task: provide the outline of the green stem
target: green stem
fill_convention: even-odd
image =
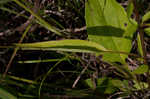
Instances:
[[[149,72],[150,70],[150,66],[148,64],[147,55],[146,48],[144,42],[144,35],[143,28],[144,30],[143,25],[141,22],[141,21],[138,9],[137,5],[137,1],[136,0],[132,0],[132,1],[134,5],[134,9],[136,16],[136,21],[137,21],[139,26],[138,29],[141,43],[143,55],[144,60],[144,64],[147,65],[148,65],[149,69],[148,67],[147,76],[148,87],[150,88],[150,76],[149,78],[150,74]]]

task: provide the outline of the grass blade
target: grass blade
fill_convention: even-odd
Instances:
[[[39,22],[39,24],[43,26],[49,30],[57,34],[58,35],[62,35],[59,31],[59,30],[52,26],[48,23],[35,13],[31,10],[28,8],[23,4],[19,1],[17,0],[13,0],[13,1],[23,8],[35,17]]]

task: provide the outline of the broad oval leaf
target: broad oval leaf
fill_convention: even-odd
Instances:
[[[87,28],[88,36],[89,40],[96,42],[100,44],[106,48],[106,49],[114,51],[121,51],[129,53],[131,48],[131,38],[133,37],[133,33],[135,32],[137,27],[137,23],[135,21],[131,20],[129,22],[129,19],[125,11],[121,5],[114,0],[88,0],[86,3],[86,9],[85,7],[86,16],[85,14]],[[116,54],[109,53],[105,53],[107,54],[103,54],[103,59],[107,61],[114,62],[116,61],[123,62],[127,56],[127,55]]]
[[[19,47],[29,50],[56,50],[63,51],[78,52],[84,52],[95,53],[97,54],[101,52],[102,51],[109,51],[102,46],[94,42],[83,40],[68,39],[66,40],[50,41],[42,42],[34,43],[20,44],[16,44],[17,47]]]
[[[146,65],[142,65],[140,66],[133,71],[134,74],[143,74],[147,72],[148,70],[148,66]]]
[[[1,88],[0,89],[0,99],[17,99],[17,97],[16,97],[5,90]]]

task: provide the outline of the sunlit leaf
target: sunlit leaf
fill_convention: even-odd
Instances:
[[[88,36],[89,40],[96,42],[104,46],[105,48],[109,50],[116,51],[130,52],[131,46],[131,38],[133,37],[133,33],[136,31],[137,25],[135,21],[131,20],[129,22],[129,19],[124,9],[120,4],[115,1],[117,0],[88,0],[86,3],[86,9],[85,7],[86,17],[85,15],[87,28]],[[124,62],[126,61],[124,61],[127,56],[127,55],[116,54],[110,53],[105,53],[107,54],[103,54],[103,58],[105,61],[116,62],[114,61]]]
[[[43,42],[33,43],[21,44],[17,44],[15,45],[24,49],[31,50],[56,50],[63,51],[78,52],[82,52],[97,53],[97,54],[100,53],[102,51],[107,51],[104,47],[94,42],[83,40],[79,40],[75,39],[77,40],[72,39],[68,39],[66,40],[50,41]]]
[[[137,38],[138,50],[141,56],[143,56],[143,49],[142,48],[140,35],[138,33]]]
[[[142,22],[148,21],[150,18],[150,11],[146,13],[142,18]]]
[[[94,89],[94,85],[91,79],[89,78],[90,79],[86,79],[85,81],[88,86],[92,89]]]
[[[148,66],[146,65],[142,65],[140,66],[133,71],[134,74],[143,74],[147,72],[148,70]]]
[[[136,89],[137,90],[141,90],[143,88],[148,88],[148,84],[144,82],[137,83],[139,82],[135,81],[134,82],[134,86]]]
[[[149,37],[150,35],[150,28],[145,28],[144,31]]]
[[[130,18],[133,12],[134,8],[134,7],[133,3],[130,1],[127,7],[127,14],[128,18]]]

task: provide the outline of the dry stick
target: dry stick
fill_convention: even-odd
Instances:
[[[81,77],[88,68],[88,63],[87,66],[85,66],[83,70],[81,72],[79,76],[77,77],[72,86],[72,88],[76,88],[75,87]]]
[[[79,32],[86,30],[86,26],[84,26],[80,28],[70,29],[65,29],[62,31],[71,32],[76,32],[74,33]]]
[[[25,23],[18,28],[17,28],[19,31],[22,31],[25,30],[26,26],[27,28],[26,30],[22,36],[20,40],[18,43],[22,43],[22,42],[25,36],[26,36],[26,33],[27,33],[31,26],[29,24],[31,24],[32,20],[35,18],[31,15],[29,18]],[[5,78],[9,68],[10,68],[11,64],[15,56],[15,57],[18,50],[18,47],[16,48],[15,49],[6,67],[4,74],[3,74],[3,78]],[[39,0],[35,0],[33,11],[34,10],[34,12],[37,12],[38,6],[39,6]],[[29,26],[28,25],[29,25]],[[27,26],[28,26],[28,27]]]
[[[75,87],[77,83],[81,77],[82,73],[83,75],[86,70],[87,70],[88,66],[86,66],[81,72],[80,74],[74,82],[72,86],[72,88],[76,88]]]

